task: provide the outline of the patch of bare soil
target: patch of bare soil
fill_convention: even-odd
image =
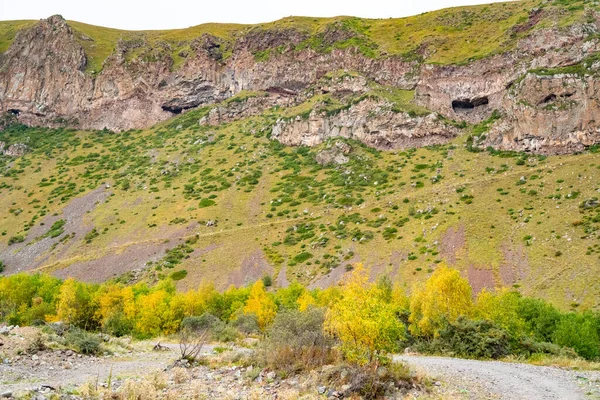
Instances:
[[[361,261],[360,256],[355,254],[353,258],[345,261],[339,266],[331,271],[327,274],[318,278],[307,286],[310,289],[323,289],[340,284],[349,276],[353,265]]]
[[[505,285],[510,285],[514,284],[518,281],[524,279],[529,275],[530,267],[524,245],[520,244],[515,244],[510,242],[502,245],[502,250],[505,261],[500,265],[500,277]]]
[[[60,215],[48,215],[37,225],[30,230],[25,241],[19,244],[12,245],[0,250],[0,258],[7,264],[6,272],[10,274],[34,269],[44,264],[51,256],[64,254],[70,247],[85,236],[93,227],[86,224],[85,219],[86,214],[94,210],[97,205],[105,201],[111,192],[102,186],[82,196],[73,199],[65,207]],[[43,238],[53,224],[62,219],[66,221],[63,234],[54,238],[47,237]]]
[[[228,285],[243,286],[256,281],[267,275],[272,275],[274,270],[266,258],[262,250],[256,250],[243,260],[240,267],[234,271],[230,273],[228,280]]]
[[[99,283],[132,271],[143,270],[148,262],[155,262],[164,257],[166,251],[184,242],[183,238],[191,236],[197,228],[198,224],[194,222],[178,229],[162,229],[154,238],[144,241],[134,242],[114,241],[109,248],[97,250],[105,253],[83,261],[77,261],[52,273],[56,276],[62,278],[72,277],[82,281]],[[131,236],[136,237],[136,233]]]
[[[440,245],[440,252],[443,258],[447,260],[448,263],[452,265],[456,264],[456,260],[457,254],[460,250],[464,248],[466,244],[466,234],[464,225],[460,225],[459,227],[455,228],[450,228],[441,236]]]
[[[280,270],[276,279],[276,286],[281,288],[285,288],[289,286],[290,283],[287,278],[287,269],[284,265]]]
[[[107,254],[99,258],[88,261],[76,262],[64,268],[57,270],[52,274],[60,278],[67,278],[71,277],[82,281],[89,282],[100,283],[133,270],[145,268],[147,262],[152,261],[157,261],[165,256],[165,251],[175,245],[161,241],[159,242],[144,242],[125,247],[124,249]]]
[[[478,294],[485,289],[493,289],[496,287],[494,273],[492,270],[479,269],[472,265],[470,265],[467,271],[467,276],[470,284],[472,288],[472,292],[474,296]]]

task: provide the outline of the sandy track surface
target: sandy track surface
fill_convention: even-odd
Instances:
[[[442,380],[448,385],[453,392],[463,393],[465,398],[476,399],[536,400],[567,400],[600,399],[600,372],[590,371],[575,371],[558,368],[494,361],[482,361],[437,357],[407,356],[396,356],[394,360],[404,362],[414,368],[421,369],[430,377]]]

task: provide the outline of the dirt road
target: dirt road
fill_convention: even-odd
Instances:
[[[433,379],[440,378],[451,392],[463,394],[463,398],[474,399],[538,400],[567,400],[600,399],[600,372],[582,371],[574,371],[551,367],[543,367],[526,364],[509,363],[494,361],[482,361],[437,357],[407,356],[397,356],[394,360],[405,362],[414,368],[421,369]]]

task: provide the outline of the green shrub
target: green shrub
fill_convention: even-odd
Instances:
[[[130,334],[133,332],[134,326],[132,321],[125,317],[124,313],[116,313],[109,317],[103,324],[103,330],[107,333],[114,336],[119,337],[125,336]]]
[[[25,240],[24,236],[20,235],[17,235],[10,237],[8,241],[8,245],[12,245],[17,243],[21,243]]]
[[[212,331],[212,335],[213,339],[219,342],[235,342],[240,336],[239,331],[231,325],[227,324],[220,329]]]
[[[2,274],[4,272],[5,268],[5,264],[1,261],[0,262],[0,274]]]
[[[446,324],[444,328],[440,330],[439,335],[430,342],[426,342],[418,343],[416,347],[422,351],[428,352],[448,354],[454,356],[472,358],[497,359],[510,354],[510,337],[506,331],[498,327],[491,322],[483,320],[470,320],[464,317],[459,317],[457,321],[453,324]]]
[[[268,333],[268,339],[266,343],[266,364],[271,368],[276,369],[285,374],[292,374],[302,371],[309,371],[332,362],[336,357],[332,349],[332,339],[324,333],[323,328],[326,310],[312,307],[306,311],[286,310],[278,313]]]
[[[262,280],[265,287],[269,287],[272,286],[272,277],[270,275],[267,275],[263,276]]]
[[[240,313],[237,317],[233,322],[233,326],[234,326],[241,332],[246,335],[259,333],[260,329],[258,324],[258,320],[255,314],[250,314]]]
[[[577,354],[572,350],[553,343],[543,342],[537,342],[528,337],[524,337],[515,344],[513,351],[514,353],[530,357],[536,354],[548,354],[563,357],[572,358],[576,358]]]
[[[209,207],[215,204],[215,201],[214,201],[210,199],[205,199],[207,198],[203,199],[199,202],[199,208],[204,208]]]
[[[44,236],[45,237],[55,238],[59,236],[64,233],[64,227],[66,224],[66,220],[61,219],[61,220],[54,222],[50,229]]]
[[[66,339],[67,346],[72,348],[78,352],[82,354],[91,355],[98,354],[101,349],[101,340],[99,336],[95,334],[87,332],[83,330],[74,328],[69,331],[65,337]]]
[[[313,256],[311,253],[307,252],[304,252],[297,254],[293,259],[295,262],[300,263],[304,262],[313,257]]]
[[[519,315],[525,323],[525,332],[537,341],[542,342],[551,342],[553,338],[557,323],[560,319],[561,314],[556,308],[542,300],[524,297],[519,300],[518,311]]]
[[[188,274],[187,270],[180,270],[171,274],[170,277],[173,281],[178,281],[184,279],[187,275]]]
[[[222,329],[226,324],[213,314],[205,313],[199,316],[193,316],[184,318],[181,323],[181,329],[189,330],[193,332],[199,333],[205,331],[212,331]]]
[[[571,348],[580,356],[589,360],[595,360],[600,358],[600,339],[598,329],[598,320],[591,313],[577,314],[572,312],[561,317],[556,327],[553,337],[553,342],[561,346]]]
[[[181,324],[181,329],[189,330],[195,333],[210,332],[212,339],[221,342],[231,342],[236,340],[239,336],[238,330],[234,327],[227,324],[212,314],[208,313],[205,313],[200,316],[185,317]]]

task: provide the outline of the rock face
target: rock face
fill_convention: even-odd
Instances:
[[[533,29],[544,12],[532,9],[528,21],[512,27],[515,33],[530,32],[517,41],[515,50],[462,65],[434,65],[393,56],[369,57],[353,46],[321,52],[311,48],[297,48],[309,35],[292,28],[252,29],[241,32],[229,46],[218,37],[205,33],[190,42],[188,50],[179,51],[177,64],[170,44],[166,42],[149,42],[145,37],[120,39],[112,52],[104,61],[100,72],[85,69],[90,60],[80,40],[94,41],[77,33],[59,16],[54,16],[18,33],[7,51],[0,56],[0,111],[15,115],[24,124],[119,130],[144,128],[196,107],[221,102],[245,90],[269,92],[270,96],[248,98],[243,103],[215,106],[200,124],[213,125],[253,115],[272,107],[298,104],[307,89],[329,72],[342,70],[355,71],[372,83],[415,91],[415,103],[452,120],[463,120],[473,124],[486,120],[497,109],[501,115],[480,143],[502,149],[550,153],[579,151],[600,141],[597,119],[598,64],[590,63],[583,72],[569,70],[568,66],[582,65],[599,51],[599,24],[596,14],[590,14],[587,24],[576,24],[566,28]],[[307,119],[281,120],[273,127],[273,137],[289,145],[315,145],[330,137],[352,137],[381,149],[442,143],[459,133],[434,114],[422,118],[394,112],[381,101],[362,101],[333,117],[314,112]],[[341,40],[360,40],[355,34],[332,24],[317,37],[327,47]],[[256,56],[262,52],[269,56],[264,59]],[[565,73],[549,73],[562,69]]]
[[[340,137],[358,140],[372,147],[383,149],[414,147],[446,143],[460,133],[458,129],[447,124],[434,113],[424,116],[411,117],[408,113],[393,111],[388,103],[370,99],[366,99],[332,116],[316,111],[311,112],[306,120],[299,116],[291,120],[279,120],[273,128],[271,137],[286,145],[297,146],[315,146],[331,138]]]

